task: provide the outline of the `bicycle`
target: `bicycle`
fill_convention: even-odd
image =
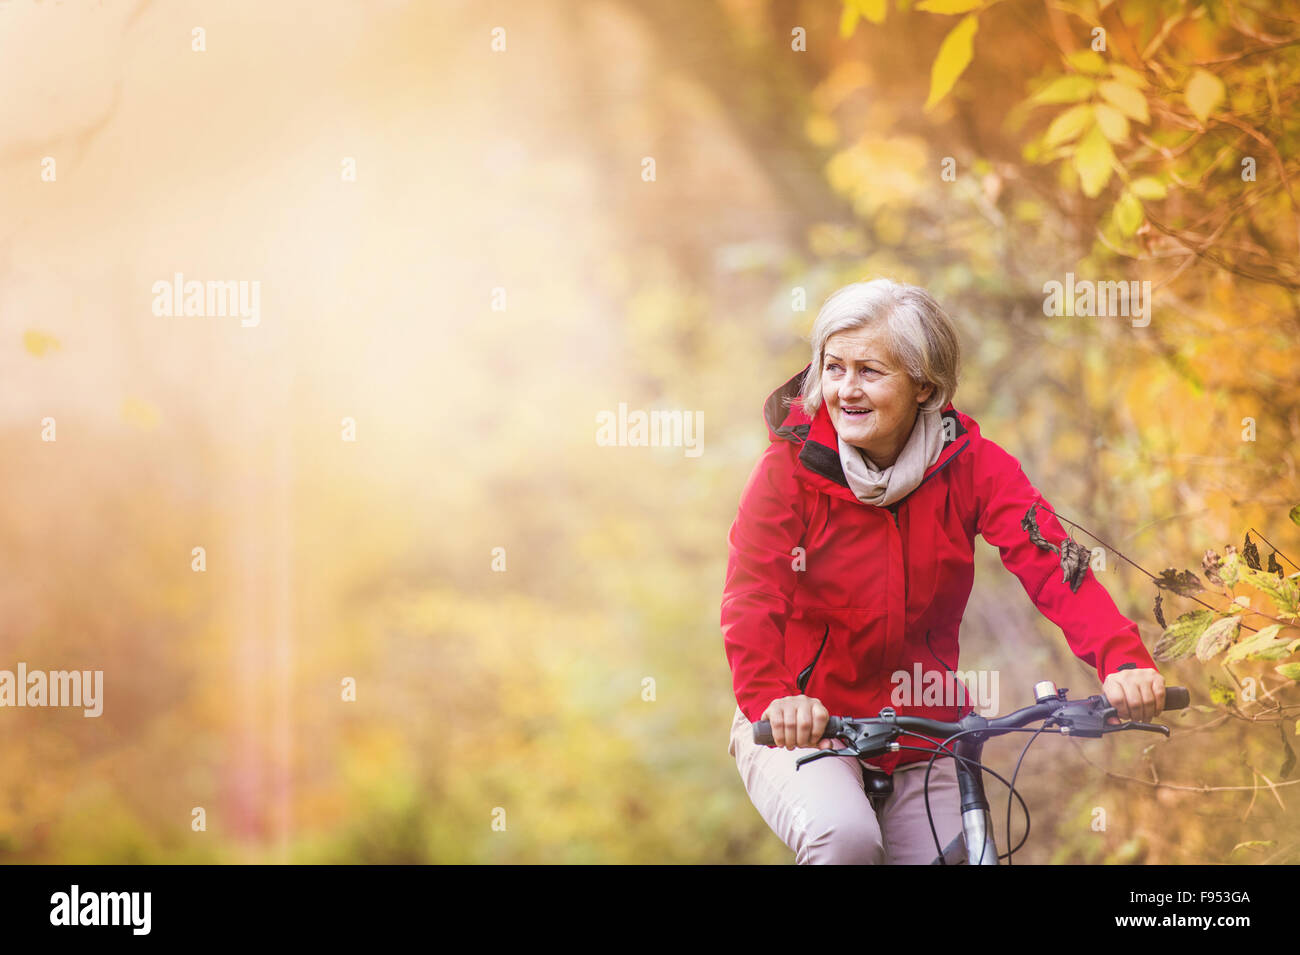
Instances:
[[[1060,734],[1091,739],[1126,730],[1170,734],[1168,726],[1131,721],[1108,725],[1108,719],[1119,715],[1103,695],[1095,695],[1083,700],[1069,700],[1067,688],[1058,689],[1050,680],[1034,684],[1035,704],[1001,717],[987,718],[971,713],[954,723],[897,715],[892,707],[885,707],[876,718],[830,717],[821,739],[839,739],[847,745],[844,749],[819,751],[796,759],[796,769],[815,759],[832,756],[868,759],[904,749],[930,752],[924,787],[927,814],[937,853],[932,865],[970,864],[997,865],[1002,857],[1012,864],[1012,855],[1027,842],[1030,826],[1029,810],[1014,784],[1028,748],[1040,734],[1053,729]],[[941,849],[930,806],[928,788],[934,761],[941,755],[956,759],[963,832]],[[1010,836],[1011,795],[1020,801],[1026,822],[1025,834],[1016,846],[1000,857],[994,840],[989,804],[982,785],[985,771],[1009,786],[1007,831]],[[1030,732],[1034,734],[1021,752],[1010,782],[980,762],[985,740],[1014,732]],[[891,775],[863,766],[864,789],[875,809],[893,792]],[[1166,686],[1164,711],[1183,709],[1189,705],[1190,695],[1185,687]],[[769,720],[753,723],[754,743],[775,746]],[[897,741],[900,736],[912,736],[938,744],[938,748],[902,745]],[[1027,729],[1027,724],[1042,721],[1037,730]]]

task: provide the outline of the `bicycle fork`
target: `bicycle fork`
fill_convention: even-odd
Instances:
[[[983,785],[982,772],[978,765],[982,755],[983,739],[962,739],[955,743],[954,752],[958,755],[956,769],[961,799],[962,834],[955,837],[932,864],[998,865],[998,853],[994,839],[990,810]]]

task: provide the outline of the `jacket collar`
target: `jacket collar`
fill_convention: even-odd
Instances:
[[[798,459],[803,467],[796,473],[804,482],[828,493],[857,502],[857,498],[849,488],[840,459],[838,438],[824,401],[820,404],[814,417],[810,419],[799,403],[787,408],[786,400],[797,398],[801,392],[805,374],[810,373],[810,364],[770,394],[764,405],[764,416],[771,441],[786,440],[801,446]],[[944,442],[935,463],[928,468],[922,477],[920,487],[969,445],[968,429],[963,425],[960,415],[950,403],[940,412],[944,423]]]

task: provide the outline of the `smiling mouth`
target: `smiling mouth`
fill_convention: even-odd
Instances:
[[[848,416],[863,416],[870,413],[870,409],[859,409],[841,408],[842,413]]]

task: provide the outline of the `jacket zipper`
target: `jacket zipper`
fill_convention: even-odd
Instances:
[[[798,674],[796,682],[801,695],[804,692],[809,681],[814,667],[818,660],[826,644],[829,634],[829,623],[828,623],[821,643],[816,654],[811,662]]]

